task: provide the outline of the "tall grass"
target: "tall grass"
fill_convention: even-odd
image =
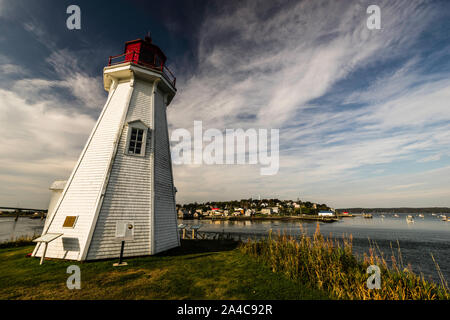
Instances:
[[[371,243],[369,253],[358,259],[352,252],[352,236],[343,237],[340,241],[322,237],[320,231],[319,224],[313,237],[309,237],[304,233],[298,238],[279,234],[274,236],[270,231],[268,239],[254,241],[250,240],[239,247],[244,253],[248,254],[269,265],[273,272],[280,272],[292,279],[300,280],[312,287],[322,289],[330,293],[334,297],[340,299],[389,299],[394,300],[417,299],[449,299],[450,295],[445,283],[437,284],[425,280],[423,275],[419,276],[413,273],[410,266],[405,269],[402,264],[400,251],[398,256],[401,262],[399,264],[392,251],[391,264],[390,268],[377,245]],[[377,265],[381,271],[381,289],[368,289],[367,280],[370,275],[366,273],[367,267],[371,265]]]

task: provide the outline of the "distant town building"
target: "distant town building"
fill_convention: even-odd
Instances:
[[[323,210],[319,211],[318,215],[321,216],[333,216],[336,214],[332,211],[330,210],[324,211],[326,210],[321,211]]]
[[[263,208],[262,210],[261,208],[261,213],[264,214],[271,215],[273,211],[272,212],[272,208]]]
[[[247,209],[245,212],[245,216],[251,217],[249,216],[254,216],[255,212],[253,209]]]
[[[188,219],[193,217],[192,212],[185,209],[182,209],[178,210],[177,214],[178,218],[181,218]]]

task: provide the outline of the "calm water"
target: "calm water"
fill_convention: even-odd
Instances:
[[[400,245],[402,259],[405,267],[410,263],[414,272],[418,273],[422,272],[426,278],[431,278],[438,283],[439,278],[433,261],[430,254],[432,253],[447,281],[450,281],[450,222],[441,221],[440,217],[429,214],[422,218],[418,217],[418,214],[413,214],[415,223],[406,223],[406,214],[399,214],[400,218],[396,218],[391,214],[385,214],[384,218],[379,214],[375,214],[372,220],[361,217],[344,218],[337,222],[331,223],[319,223],[321,233],[326,236],[331,234],[334,238],[352,234],[353,238],[353,246],[355,253],[361,255],[370,248],[369,241],[376,243],[388,262],[392,254],[391,243],[396,258],[398,258],[398,250],[397,239]],[[196,225],[200,224],[203,231],[230,232],[242,238],[267,236],[269,230],[278,233],[290,235],[301,235],[300,224],[310,236],[315,233],[317,222],[281,221],[226,221],[196,220],[184,220],[178,222],[189,225]]]
[[[354,250],[358,255],[368,251],[369,240],[376,243],[387,259],[392,255],[391,242],[396,257],[398,256],[397,245],[397,240],[399,241],[403,260],[405,267],[409,262],[416,273],[422,272],[426,278],[432,278],[435,282],[439,281],[435,266],[430,256],[432,252],[447,281],[450,282],[450,222],[443,222],[439,216],[425,215],[425,218],[420,218],[414,213],[415,222],[411,224],[406,223],[406,214],[401,214],[398,219],[387,213],[384,219],[378,214],[372,219],[365,219],[361,217],[345,218],[335,223],[319,223],[322,235],[331,235],[335,237],[352,234],[353,238]],[[201,231],[231,232],[237,237],[260,237],[267,236],[269,230],[292,235],[301,235],[300,224],[311,236],[314,232],[317,222],[269,221],[226,221],[196,220],[183,220],[182,223],[190,225],[201,225]],[[15,223],[13,217],[1,217],[0,222],[0,242],[21,236],[38,234],[42,232],[44,221],[22,217]]]
[[[44,220],[36,219],[31,219],[27,217],[19,217],[18,222],[14,221],[15,217],[0,217],[0,242],[2,242],[19,237],[23,236],[27,236],[40,235],[42,231],[44,224]]]

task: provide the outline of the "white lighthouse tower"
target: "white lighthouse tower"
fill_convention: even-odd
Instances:
[[[165,65],[166,57],[159,47],[153,44],[150,36],[144,38],[126,42],[124,54],[109,58],[109,62],[103,73],[104,87],[109,93],[106,103],[70,176],[59,199],[48,216],[42,235],[60,235],[48,244],[45,257],[77,260],[82,261],[117,257],[121,249],[121,242],[117,240],[117,226],[124,222],[133,227],[133,240],[125,242],[123,257],[148,255],[155,254],[180,245],[177,227],[175,199],[166,112],[166,108],[176,93],[175,78]],[[33,252],[33,256],[41,257],[44,253],[45,244],[39,243]]]

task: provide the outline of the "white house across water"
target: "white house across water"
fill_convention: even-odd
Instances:
[[[324,211],[319,211],[318,214],[320,216],[335,216],[335,212],[328,210],[322,210]]]
[[[109,92],[105,105],[71,174],[57,200],[51,205],[42,235],[61,235],[48,244],[45,257],[83,261],[118,257],[122,243],[116,239],[116,226],[121,223],[132,222],[134,234],[133,241],[125,241],[123,257],[148,255],[155,254],[179,246],[175,197],[166,113],[166,108],[170,103],[176,92],[175,79],[165,65],[166,57],[159,47],[153,44],[150,37],[126,42],[124,54],[110,58],[109,62],[103,73],[104,89]],[[44,252],[44,244],[38,243],[32,255],[40,258]]]

